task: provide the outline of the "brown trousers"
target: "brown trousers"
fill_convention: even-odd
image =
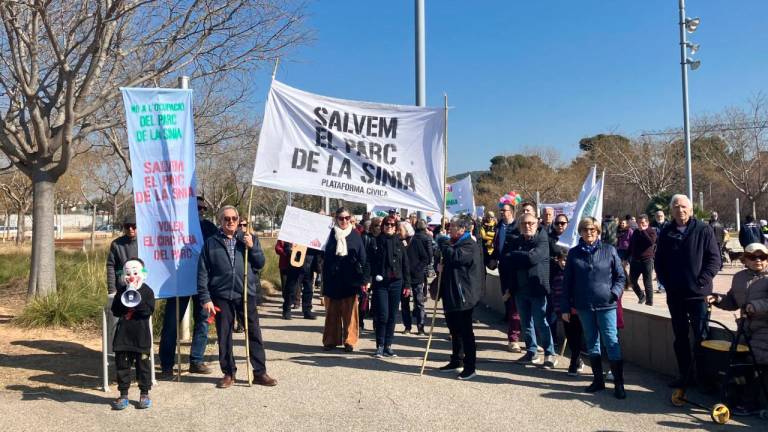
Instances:
[[[333,346],[346,345],[355,346],[358,341],[359,336],[358,309],[357,305],[358,299],[356,295],[355,296],[339,299],[332,299],[328,297],[324,297],[324,301],[326,310],[325,324],[323,334],[323,346]]]

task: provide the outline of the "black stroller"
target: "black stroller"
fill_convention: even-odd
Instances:
[[[687,399],[685,387],[675,389],[671,397],[671,401],[674,406],[681,407],[687,403],[708,411],[712,420],[719,424],[725,424],[730,420],[732,412],[728,405],[734,396],[734,389],[739,386],[743,387],[750,378],[758,381],[758,389],[768,401],[768,391],[763,374],[765,365],[759,365],[754,355],[746,325],[745,311],[741,309],[741,317],[737,319],[737,328],[736,333],[726,327],[723,323],[710,319],[710,313],[707,314],[708,323],[712,323],[723,329],[730,336],[730,341],[726,340],[709,339],[701,341],[701,349],[711,351],[714,357],[721,357],[724,361],[721,368],[717,368],[716,372],[720,379],[720,387],[719,402],[710,407],[701,404]],[[768,410],[762,409],[759,414],[761,418],[768,419]],[[684,382],[690,382],[690,377]],[[703,366],[697,364],[696,368]],[[711,313],[711,305],[709,309]]]

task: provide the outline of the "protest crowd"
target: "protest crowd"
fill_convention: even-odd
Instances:
[[[600,221],[588,216],[577,222],[545,206],[538,217],[536,203],[500,202],[498,220],[491,210],[477,220],[465,215],[431,225],[414,213],[405,218],[394,208],[381,218],[365,214],[359,221],[343,206],[333,213],[334,224],[324,250],[309,249],[300,265],[291,263],[293,244],[278,239],[274,252],[279,256],[283,298],[282,319],[293,319],[293,310],[300,308],[304,319],[316,320],[312,299],[318,289],[325,309],[324,331],[318,336],[322,350],[354,351],[370,322],[377,349],[370,354],[378,358],[397,357],[397,337],[426,336],[429,329],[428,297],[441,301],[452,345],[451,357],[436,371],[455,374],[459,380],[471,380],[478,375],[473,313],[485,288],[486,272],[497,270],[506,307],[508,350],[521,355],[514,363],[553,370],[564,356],[569,377],[584,373],[585,358],[591,367],[592,383],[583,391],[596,392],[606,388],[606,381],[612,381],[615,398],[626,399],[620,338],[624,293],[634,291],[639,304],[653,305],[654,293],[665,292],[674,332],[674,351],[680,374],[670,387],[693,386],[697,381],[696,357],[700,355],[699,343],[707,336],[708,306],[745,311],[756,356],[761,363],[768,361],[768,250],[761,230],[750,219],[741,233],[746,269],[736,274],[731,291],[725,297],[712,294],[712,280],[721,268],[726,233],[715,212],[707,223],[693,218],[691,202],[685,195],[675,195],[670,202],[671,220],[660,210],[652,215],[627,216],[618,221],[608,214]],[[191,300],[194,322],[189,373],[213,374],[203,358],[210,323],[215,323],[219,346],[220,388],[232,387],[236,374],[232,337],[247,322],[253,383],[273,387],[278,381],[269,376],[257,309],[260,293],[259,275],[266,253],[235,207],[226,206],[216,211],[218,226],[204,218],[205,200],[197,199],[205,244],[197,265],[197,295],[177,299],[185,307]],[[124,235],[113,241],[107,263],[109,289],[116,294],[113,310],[123,323],[127,309],[119,301],[131,281],[117,277],[124,265],[136,264],[136,222],[131,216],[123,223]],[[160,339],[160,378],[172,379],[176,345],[176,300],[168,299]],[[132,354],[120,355],[117,374],[121,395],[112,405],[116,410],[127,407],[127,372],[135,362],[140,383],[142,409],[151,406],[146,362]],[[119,326],[120,350],[127,352],[149,353],[143,326]],[[154,306],[154,297],[147,295],[127,322],[147,318]],[[572,223],[578,236],[577,245],[569,248],[558,242]],[[247,300],[243,298],[245,260],[247,260]],[[610,367],[603,372],[604,354]],[[756,402],[742,410],[756,409]]]

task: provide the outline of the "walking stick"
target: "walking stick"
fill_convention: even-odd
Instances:
[[[443,194],[443,202],[441,218],[441,224],[446,230],[445,221],[447,209],[447,169],[448,131],[447,127],[448,121],[448,99],[447,94],[444,94],[444,139],[443,137],[444,151]],[[432,339],[436,318],[437,308],[440,298],[440,287],[444,267],[437,277],[437,291],[435,296],[431,322],[427,343],[419,374],[421,376],[423,375],[428,357]],[[443,261],[443,257],[441,253],[441,262]]]
[[[244,268],[243,291],[244,326],[246,358],[246,370],[248,385],[250,388],[252,385],[252,380],[250,364],[249,328],[248,317],[248,287],[249,283],[248,278],[248,247],[246,243],[244,250]],[[253,185],[251,185],[250,189],[247,213],[247,218],[246,233],[248,233],[250,221],[250,216],[253,192]]]
[[[177,295],[175,298],[175,314],[176,334],[176,354],[177,370],[177,374],[176,381],[179,382],[181,381],[181,357],[180,336],[180,332],[179,325],[180,317],[179,315],[180,311],[179,302],[179,298]]]
[[[567,336],[564,340],[561,350],[560,355],[560,357],[563,357],[565,349],[566,349],[568,338],[567,340]]]

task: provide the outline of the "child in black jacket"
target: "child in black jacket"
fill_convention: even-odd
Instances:
[[[139,383],[140,397],[138,408],[142,409],[151,408],[151,400],[148,395],[152,385],[151,376],[151,342],[149,322],[155,307],[155,301],[154,294],[151,288],[143,282],[146,275],[143,262],[137,258],[132,258],[124,264],[122,277],[126,284],[118,289],[111,307],[112,313],[119,318],[115,332],[113,346],[116,362],[116,375],[120,397],[111,403],[114,410],[124,410],[128,405],[128,392],[131,381],[131,368],[135,362],[136,374]],[[140,301],[134,306],[130,307],[137,298],[136,294],[140,295]],[[122,302],[125,293],[128,306]]]

